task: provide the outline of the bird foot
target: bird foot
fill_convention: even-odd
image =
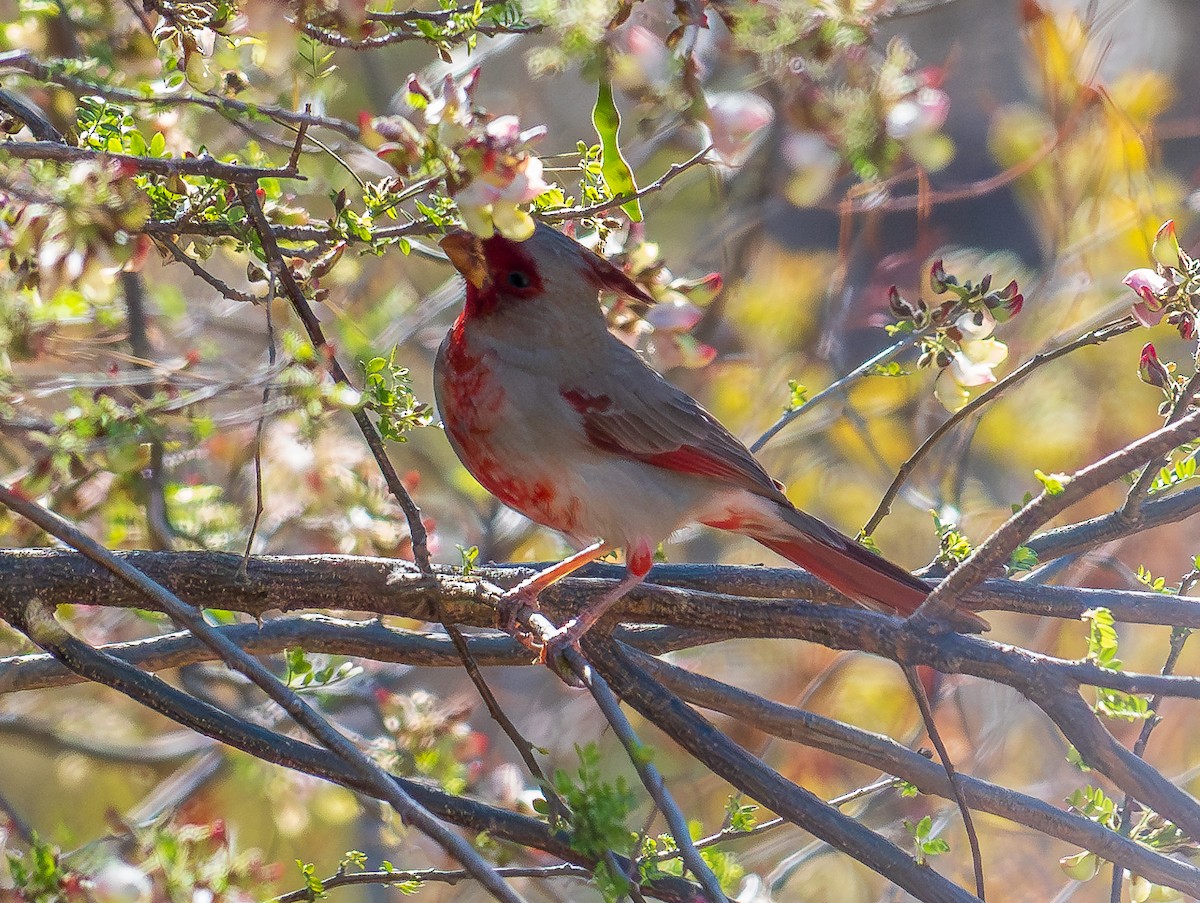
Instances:
[[[506,592],[502,595],[497,606],[497,624],[500,629],[519,638],[518,634],[525,633],[518,620],[518,616],[522,608],[528,607],[536,611],[540,609],[538,601],[538,591],[532,587],[520,584]]]
[[[569,648],[580,654],[580,639],[587,628],[576,619],[572,620],[545,639],[539,653],[539,662],[546,665],[570,686],[578,688],[585,686],[565,659],[564,654]]]

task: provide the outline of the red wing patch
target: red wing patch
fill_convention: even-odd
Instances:
[[[585,432],[589,440],[600,449],[675,472],[720,478],[740,482],[747,478],[747,473],[735,462],[729,461],[695,446],[685,444],[673,449],[656,452],[631,449],[621,441],[621,437],[612,430],[603,415],[611,409],[612,401],[607,395],[590,395],[578,389],[569,389],[560,393],[568,405],[581,415]]]
[[[635,455],[641,460],[664,469],[685,473],[729,479],[735,481],[740,481],[746,478],[746,472],[732,463],[693,446],[684,445],[675,450],[649,455]]]

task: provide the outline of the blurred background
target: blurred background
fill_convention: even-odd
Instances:
[[[794,401],[817,393],[890,344],[889,286],[908,299],[932,298],[927,272],[936,258],[961,279],[1018,280],[1025,307],[994,334],[1008,348],[994,375],[1130,310],[1125,272],[1150,265],[1154,232],[1169,218],[1190,248],[1200,148],[1198,5],[1187,0],[1005,2],[708,4],[704,28],[664,2],[636,4],[618,27],[602,0],[530,0],[523,13],[543,31],[487,38],[444,55],[418,41],[316,61],[283,4],[248,0],[235,35],[185,70],[192,87],[217,92],[233,70],[247,78],[246,97],[360,123],[393,114],[418,121],[406,101],[410,72],[430,87],[480,67],[473,103],[548,131],[535,145],[548,181],[581,199],[578,144],[592,145],[599,45],[617,95],[625,154],[643,186],[712,143],[721,163],[689,168],[643,200],[643,224],[616,223],[607,245],[634,272],[640,259],[660,290],[717,272],[722,281],[665,298],[677,317],[612,313],[615,326],[748,443],[758,438]],[[406,529],[349,417],[294,369],[267,365],[268,312],[283,361],[296,359],[298,325],[282,302],[253,305],[227,300],[180,265],[150,254],[140,272],[4,294],[7,399],[0,432],[6,481],[21,480],[112,547],[243,550],[255,502],[254,452],[263,385],[293,378],[262,429],[263,516],[252,547],[261,554],[335,553],[411,557]],[[430,844],[347,791],[216,748],[106,690],[83,687],[0,696],[0,794],[45,840],[101,857],[110,830],[176,811],[174,824],[208,826],[185,842],[192,863],[219,857],[234,880],[215,899],[258,898],[302,886],[297,859],[328,876],[351,848],[402,867],[446,864]],[[1166,325],[1135,331],[1047,366],[955,430],[915,472],[874,537],[884,555],[914,570],[939,555],[938,519],[978,544],[1038,485],[1034,472],[1071,472],[1158,426],[1161,393],[1137,377],[1144,342],[1185,369],[1193,348]],[[854,536],[867,521],[899,466],[962,398],[949,376],[905,353],[889,375],[871,375],[801,414],[759,454],[795,503]],[[361,663],[362,671],[323,689],[321,703],[392,756],[388,764],[509,807],[527,806],[536,790],[461,673]],[[344,365],[394,353],[419,400],[431,403],[432,354],[458,310],[458,281],[430,238],[413,237],[411,253],[346,254],[326,279],[321,317]],[[915,745],[925,740],[901,672],[885,661],[804,643],[731,642],[673,656],[678,664]],[[959,769],[1062,805],[1075,788],[1104,782],[1075,769],[1054,726],[1011,691],[949,677],[938,686],[938,716]],[[418,429],[390,452],[426,515],[436,561],[455,565],[474,546],[480,563],[547,561],[566,553],[564,541],[500,506],[462,470],[437,427]],[[88,74],[111,81],[152,76],[163,59],[129,6],[0,1],[0,46],[48,59],[84,55],[106,34],[115,58]],[[728,846],[744,876],[733,883],[739,901],[904,900],[877,875],[791,827]],[[485,671],[503,707],[554,768],[577,769],[576,744],[598,743],[611,776],[631,772],[593,703],[537,667]],[[1057,862],[1076,850],[1009,823],[978,814],[989,884],[1002,901],[1107,901],[1108,879],[1074,883]],[[161,389],[208,394],[168,425],[161,472],[167,536],[146,513],[143,434],[76,430],[121,375],[148,371]],[[1053,579],[1080,586],[1135,588],[1137,567],[1177,583],[1199,551],[1187,523],[1094,549],[1063,564]],[[336,155],[305,155],[307,181],[279,187],[274,215],[328,216],[331,194],[396,174],[365,135],[322,135]],[[163,133],[168,151],[243,152],[252,142],[278,161],[287,153],[233,119],[142,105],[132,115],[144,134]],[[740,743],[824,799],[872,783],[876,772],[715,719]],[[952,848],[934,866],[970,887],[970,859],[954,807],[883,790],[846,808],[905,846],[904,822],[930,815]],[[709,832],[719,829],[731,790],[643,723],[636,723],[682,807]],[[1166,702],[1148,754],[1164,773],[1196,791],[1197,749],[1184,703]],[[1070,658],[1086,653],[1086,626],[998,614],[991,638]],[[662,550],[668,562],[781,563],[758,545],[707,530],[676,535]],[[171,678],[266,722],[279,717],[220,669],[194,666]],[[169,630],[152,615],[79,608],[74,629],[97,643]],[[1167,628],[1121,629],[1121,656],[1130,670],[1157,671],[1167,650]],[[5,77],[4,84],[60,121],[77,119],[73,96],[29,77]],[[233,285],[258,293],[241,248],[217,246],[203,265]],[[1072,509],[1064,523],[1114,510],[1128,487],[1116,484]],[[420,899],[480,901],[484,894],[469,884],[423,887]],[[599,900],[582,882],[560,882],[529,899]],[[0,522],[7,546],[41,544],[45,537],[11,517]],[[816,36],[789,26],[817,8],[843,31]],[[131,349],[130,291],[141,293],[143,346]],[[345,888],[338,900],[395,899],[395,889]],[[1198,650],[1189,647],[1177,671],[1196,674]],[[361,6],[346,3],[336,24],[348,30]],[[1132,743],[1141,724],[1111,726]],[[156,847],[164,870],[187,868]],[[5,635],[8,654],[26,650],[15,634]]]

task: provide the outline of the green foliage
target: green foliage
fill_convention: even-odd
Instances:
[[[950,850],[950,845],[945,839],[932,833],[932,817],[927,815],[915,823],[905,819],[904,824],[909,833],[913,843],[915,854],[915,858],[918,864],[925,864],[928,857],[944,854]]]
[[[637,189],[632,170],[622,153],[619,142],[620,114],[616,106],[611,83],[602,79],[598,86],[598,95],[593,111],[593,124],[600,139],[601,153],[600,159],[601,171],[608,190],[612,196],[622,196],[634,193]],[[640,222],[642,218],[640,203],[636,198],[622,205],[622,209],[632,222]]]
[[[630,850],[635,837],[626,824],[626,819],[638,801],[623,776],[612,782],[604,781],[600,770],[601,758],[598,744],[590,743],[584,746],[575,746],[580,765],[574,776],[563,769],[556,770],[552,779],[554,789],[570,811],[572,848],[585,855],[602,859],[606,851],[625,853]],[[616,901],[624,894],[628,881],[623,875],[613,874],[602,861],[596,872],[596,882],[607,901]]]
[[[365,379],[362,406],[376,415],[379,428],[384,438],[396,442],[407,442],[407,433],[415,429],[430,425],[433,421],[433,411],[428,405],[418,401],[412,389],[410,370],[395,363],[396,349],[387,358],[377,357],[362,363]]]
[[[333,49],[328,49],[320,42],[307,34],[301,33],[298,37],[297,53],[299,64],[295,70],[309,81],[316,82],[333,74],[338,69],[337,65],[332,63],[335,53]]]
[[[1046,494],[1052,496],[1061,494],[1064,490],[1065,486],[1070,480],[1070,476],[1062,473],[1057,473],[1047,474],[1039,469],[1035,469],[1034,474],[1035,478],[1041,483]]]
[[[1013,552],[1007,565],[1008,574],[1015,574],[1028,572],[1036,568],[1039,563],[1036,551],[1028,546],[1020,545]]]
[[[741,803],[741,796],[732,796],[727,800],[725,814],[725,823],[731,831],[748,832],[756,825],[757,821],[756,813],[759,807],[755,805]]]
[[[804,406],[808,400],[808,388],[794,379],[789,379],[787,384],[789,392],[789,399],[784,411],[791,413],[798,410]]]
[[[314,664],[302,648],[295,647],[285,651],[286,672],[285,684],[296,691],[312,691],[321,690],[340,682],[354,678],[363,672],[362,668],[351,661],[337,661],[341,657],[327,656],[319,656],[325,663],[321,665]]]
[[[328,896],[325,890],[323,881],[319,877],[314,863],[307,863],[301,860],[296,860],[296,864],[299,868],[304,882],[304,887],[313,895],[313,899],[323,899]]]
[[[28,852],[8,851],[6,855],[9,873],[15,887],[20,890],[22,899],[37,903],[57,903],[61,898],[61,886],[69,872],[60,865],[58,849],[44,842],[35,834]]]
[[[480,553],[478,546],[465,547],[459,544],[458,549],[460,554],[462,575],[467,578],[473,573]]]
[[[1116,830],[1119,825],[1119,817],[1115,801],[1106,795],[1101,788],[1089,785],[1075,791],[1067,800],[1068,805],[1080,815],[1110,830]]]
[[[1196,478],[1197,473],[1196,449],[1189,449],[1183,458],[1161,468],[1150,487],[1150,493],[1156,493],[1179,485]]]
[[[1114,620],[1110,611],[1105,608],[1096,608],[1083,612],[1082,619],[1089,624],[1087,660],[1102,668],[1114,671],[1121,671],[1122,663],[1116,656],[1118,649],[1118,639]],[[1097,701],[1093,709],[1106,717],[1127,721],[1145,720],[1154,714],[1145,698],[1113,689],[1097,688]]]
[[[956,524],[942,520],[934,510],[929,511],[933,519],[935,528],[939,538],[939,552],[937,560],[944,565],[952,568],[966,560],[973,550],[970,542],[966,536],[961,532]]]

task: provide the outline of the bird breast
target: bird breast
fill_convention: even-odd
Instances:
[[[601,539],[627,546],[638,541],[660,542],[692,519],[691,514],[709,493],[698,480],[599,449],[588,439],[579,414],[563,396],[560,380],[546,370],[553,362],[513,358],[511,347],[473,335],[459,322],[441,345],[437,358],[435,392],[449,441],[467,470],[494,496],[535,522],[564,533],[577,543]]]

